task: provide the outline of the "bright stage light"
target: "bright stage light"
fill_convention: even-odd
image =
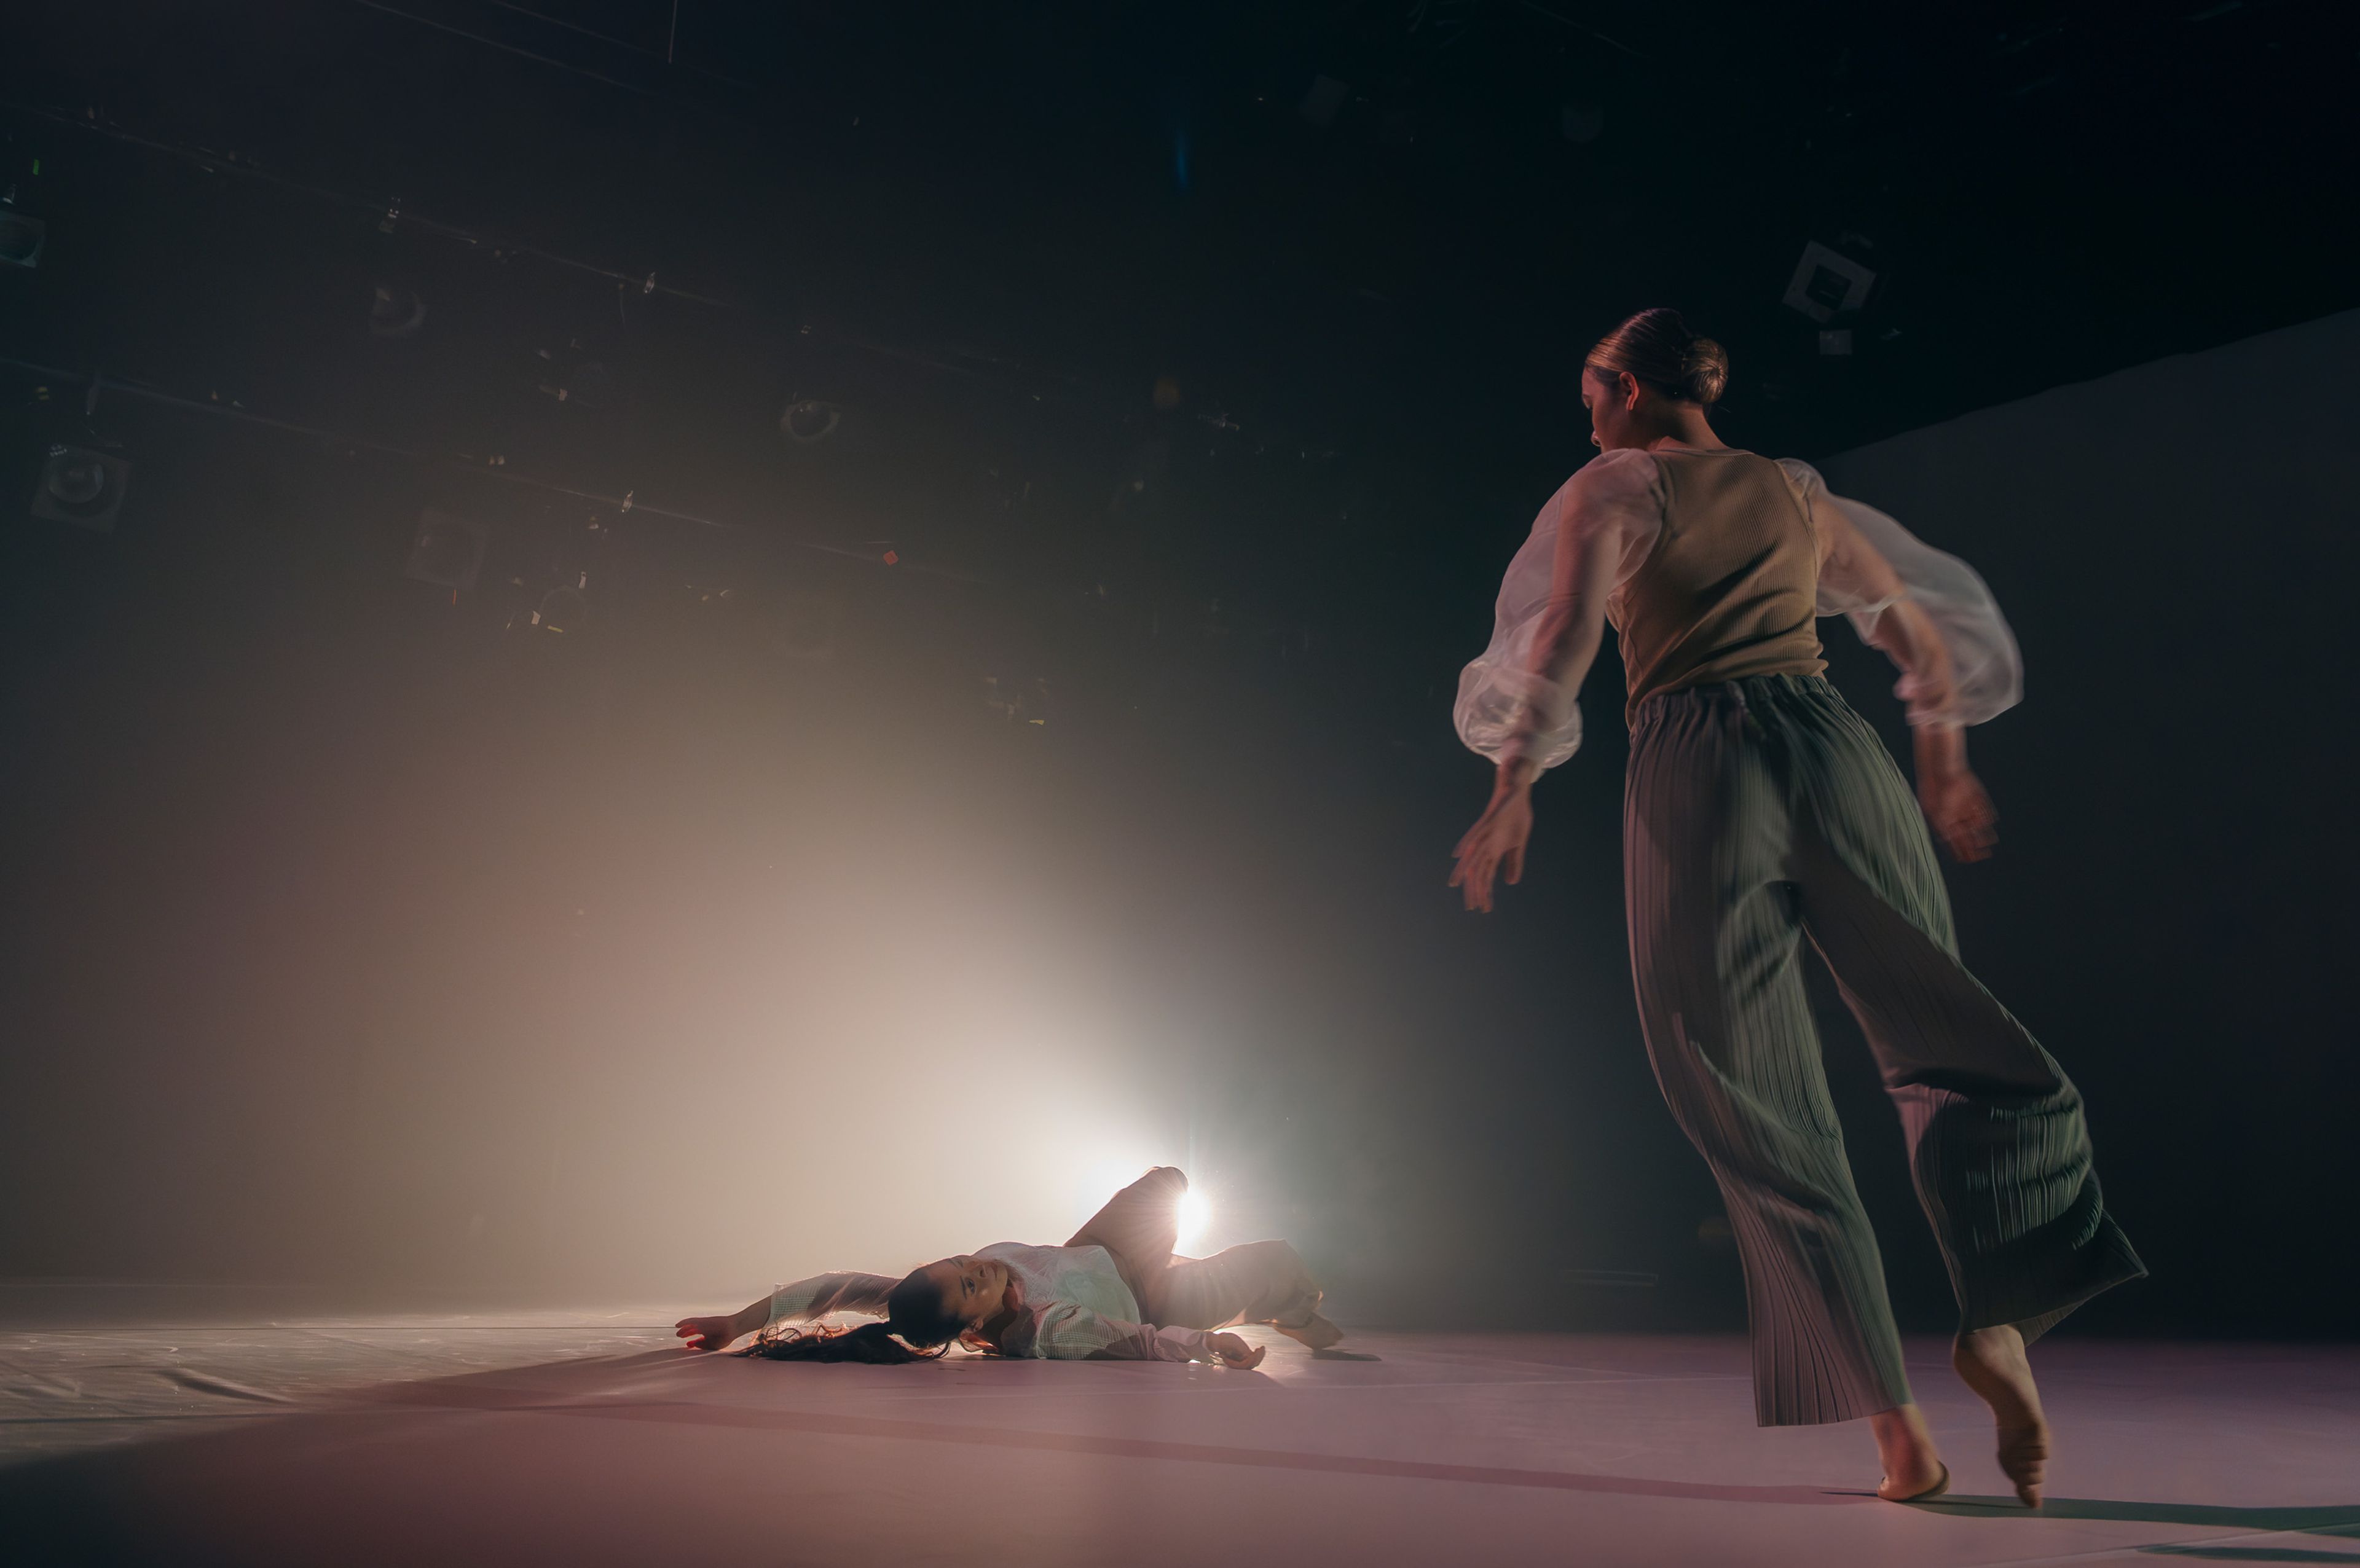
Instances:
[[[1210,1219],[1209,1203],[1202,1192],[1192,1188],[1181,1197],[1178,1212],[1178,1234],[1176,1250],[1185,1255],[1194,1253],[1206,1234]]]

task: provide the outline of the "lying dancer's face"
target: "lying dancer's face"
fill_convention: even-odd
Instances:
[[[1011,1310],[1023,1302],[1022,1287],[1006,1266],[996,1260],[965,1255],[941,1260],[922,1270],[936,1286],[949,1312],[971,1326],[980,1325],[1005,1310]]]

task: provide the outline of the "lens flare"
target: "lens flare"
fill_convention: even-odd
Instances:
[[[1210,1219],[1209,1203],[1200,1192],[1193,1189],[1183,1194],[1178,1209],[1176,1250],[1184,1254],[1194,1253],[1205,1236]]]

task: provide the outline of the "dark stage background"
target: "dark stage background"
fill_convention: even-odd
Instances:
[[[2109,1194],[2157,1276],[2083,1312],[2081,1332],[2348,1334],[2355,1041],[2339,986],[2354,934],[2339,650],[2355,561],[2355,285],[2329,191],[2351,187],[2332,6],[1968,8],[1930,22],[1863,6],[1008,7],[951,22],[933,9],[486,4],[189,7],[133,3],[14,7],[0,58],[10,209],[48,224],[40,264],[0,281],[0,1278],[248,1284],[367,1302],[750,1293],[824,1266],[897,1268],[1005,1236],[1054,1240],[1146,1162],[1185,1162],[1212,1200],[1207,1244],[1292,1236],[1358,1323],[1727,1326],[1743,1307],[1712,1183],[1661,1109],[1636,1034],[1620,915],[1618,670],[1596,675],[1588,747],[1545,788],[1530,878],[1491,920],[1459,913],[1442,878],[1488,782],[1448,725],[1456,670],[1482,645],[1498,568],[1587,443],[1572,378],[1581,350],[1631,308],[1676,301],[1732,350],[1728,440],[1805,457],[1988,575],[2026,647],[2028,701],[1972,739],[2003,814],[2000,858],[1952,877],[1969,959],[2083,1083]],[[1946,1293],[1863,1048],[1828,996],[1830,1064],[1908,1324],[1943,1327]],[[131,464],[111,532],[29,516],[52,443]],[[1807,242],[1875,274],[1864,304],[1819,322],[1781,299]],[[424,509],[480,528],[487,553],[470,588],[404,576]],[[1889,674],[1833,624],[1837,676],[1899,743]]]

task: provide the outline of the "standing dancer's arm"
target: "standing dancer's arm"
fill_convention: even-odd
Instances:
[[[1456,847],[1457,864],[1448,885],[1461,888],[1467,909],[1490,911],[1494,881],[1502,870],[1509,885],[1520,881],[1532,823],[1530,790],[1541,769],[1529,754],[1534,736],[1555,730],[1563,721],[1595,659],[1604,628],[1606,602],[1614,586],[1628,539],[1618,517],[1604,507],[1584,506],[1586,487],[1579,477],[1567,487],[1557,525],[1550,596],[1536,630],[1525,670],[1541,696],[1524,702],[1497,757],[1493,793],[1484,813]]]
[[[1907,585],[1819,487],[1810,497],[1812,520],[1819,538],[1821,583],[1845,601],[1881,606],[1863,633],[1867,641],[1884,652],[1905,675],[1899,689],[1912,725],[1918,792],[1929,824],[1961,863],[1986,859],[1995,844],[1995,811],[1985,790],[1967,765],[1964,730],[1953,710],[1954,682],[1951,657],[1937,626],[1909,594]]]

